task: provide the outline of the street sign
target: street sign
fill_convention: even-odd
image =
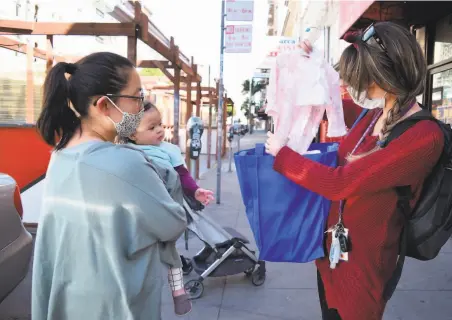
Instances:
[[[252,50],[252,25],[227,25],[225,32],[225,53],[250,53]]]
[[[253,78],[268,79],[270,78],[270,74],[269,72],[267,73],[260,72],[256,72],[253,74]]]
[[[226,0],[226,21],[253,21],[254,9],[254,0]]]

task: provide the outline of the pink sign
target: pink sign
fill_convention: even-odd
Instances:
[[[225,53],[250,53],[252,49],[252,25],[227,25],[225,32]]]
[[[254,0],[226,0],[226,21],[252,21],[254,12]]]

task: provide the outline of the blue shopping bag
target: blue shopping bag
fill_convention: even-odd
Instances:
[[[330,210],[331,202],[325,198],[294,183],[273,169],[274,157],[265,153],[263,144],[257,144],[255,149],[244,150],[235,154],[234,158],[242,196],[246,209],[246,213],[259,250],[261,260],[276,262],[294,262],[303,263],[324,257],[323,243],[326,220]],[[320,150],[321,154],[310,154],[305,156],[313,160],[332,167],[337,166],[337,143],[320,143],[311,145],[310,150]]]

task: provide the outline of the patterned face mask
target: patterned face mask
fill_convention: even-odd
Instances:
[[[120,122],[115,122],[110,118],[115,127],[118,136],[124,138],[128,138],[135,133],[143,117],[144,113],[143,107],[138,113],[134,114],[122,111],[108,96],[107,98],[117,110],[121,112],[123,116]]]

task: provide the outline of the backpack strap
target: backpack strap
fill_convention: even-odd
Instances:
[[[400,241],[399,256],[395,269],[390,279],[386,284],[383,294],[384,299],[387,301],[391,298],[396,288],[401,277],[407,251],[408,233],[406,229],[406,226],[411,214],[410,201],[413,196],[410,186],[402,186],[396,187],[396,191],[398,198],[397,205],[399,212],[403,215],[404,221],[404,226],[402,230]],[[433,117],[430,111],[422,110],[407,118],[395,125],[391,132],[381,146],[383,148],[387,146],[392,141],[398,138],[407,130],[413,126],[418,122],[424,120],[431,120],[437,122],[437,119]]]
[[[387,146],[390,142],[396,139],[402,135],[406,131],[413,126],[418,122],[424,120],[431,120],[437,122],[437,119],[433,117],[433,115],[428,111],[422,110],[403,120],[395,125],[388,136],[383,142],[380,146],[383,148]]]

